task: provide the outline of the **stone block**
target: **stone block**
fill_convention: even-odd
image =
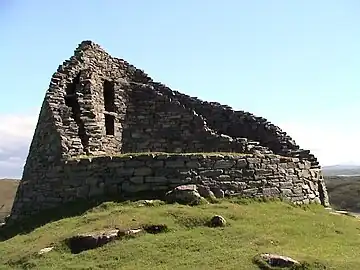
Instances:
[[[214,165],[214,169],[228,169],[234,167],[234,166],[236,163],[236,161],[234,160],[217,160]]]
[[[201,176],[213,178],[217,177],[223,174],[225,172],[221,169],[214,169],[210,170],[204,170],[199,172],[200,177]]]
[[[135,177],[130,177],[130,179],[129,179],[131,183],[136,184],[143,184],[144,182],[144,176],[133,176]]]
[[[293,194],[291,189],[284,188],[280,188],[281,195],[282,194],[284,194],[286,196],[291,196]]]
[[[139,184],[133,184],[129,182],[124,182],[121,186],[121,188],[122,192],[127,193],[135,193],[144,191],[148,191],[152,189],[151,188],[148,184],[143,184],[137,185]]]
[[[144,182],[147,183],[164,183],[168,182],[168,179],[166,177],[162,176],[146,176]]]
[[[280,194],[280,192],[278,188],[272,187],[268,187],[270,188],[262,188],[262,192],[264,196],[273,197],[275,197]]]
[[[189,168],[196,169],[201,167],[201,165],[199,161],[194,160],[186,162],[186,167]]]
[[[233,178],[238,178],[242,177],[243,173],[242,174],[242,170],[238,170],[235,169],[231,170],[227,173]]]
[[[134,176],[148,176],[152,175],[153,171],[151,168],[147,167],[137,167],[139,168],[135,168],[134,172]]]
[[[133,169],[138,167],[142,167],[145,166],[145,162],[144,161],[134,160],[126,160],[125,163],[125,167],[128,168]]]
[[[116,168],[115,171],[117,176],[122,177],[129,176],[133,176],[135,170],[136,169],[128,167],[130,168]]]
[[[220,181],[230,181],[231,179],[232,178],[228,175],[221,175],[217,177],[217,180]]]
[[[242,169],[247,167],[248,165],[247,160],[245,159],[238,159],[236,164],[235,167],[235,168]]]
[[[185,168],[185,161],[183,160],[173,160],[175,161],[169,160],[168,162],[168,159],[165,163],[165,167],[168,168]]]

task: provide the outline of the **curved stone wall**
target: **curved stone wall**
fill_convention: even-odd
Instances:
[[[124,198],[138,198],[147,199],[149,195],[154,193],[163,194],[175,187],[184,184],[201,184],[209,187],[213,190],[221,189],[226,193],[234,193],[247,197],[284,197],[295,203],[304,204],[311,202],[324,203],[320,182],[322,177],[319,169],[311,169],[310,162],[271,154],[258,156],[249,154],[182,154],[151,153],[147,154],[141,154],[117,156],[90,157],[68,160],[61,166],[55,166],[46,174],[52,181],[42,182],[41,180],[23,183],[19,200],[13,209],[12,219],[31,215],[45,209],[57,207],[63,203],[100,196],[112,196],[117,195]]]

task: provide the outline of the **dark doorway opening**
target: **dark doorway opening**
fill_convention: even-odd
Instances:
[[[66,90],[65,89],[66,94],[64,100],[65,98],[65,104],[69,107],[71,108],[72,112],[72,116],[71,116],[75,121],[78,127],[78,135],[80,139],[83,146],[85,152],[87,151],[88,147],[89,138],[87,134],[86,135],[85,126],[83,121],[81,118],[81,112],[80,105],[77,98],[76,91],[77,88],[80,83],[80,74],[78,74],[71,83],[68,84]]]
[[[106,135],[114,135],[115,128],[114,127],[115,121],[115,117],[113,115],[105,114],[105,123]]]
[[[103,89],[104,89],[103,93],[104,97],[104,101],[105,111],[110,112],[114,112],[115,110],[114,99],[115,101],[114,84],[114,83],[109,81],[105,81],[103,85]]]

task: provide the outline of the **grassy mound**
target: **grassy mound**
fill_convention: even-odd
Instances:
[[[268,203],[245,200],[233,199],[212,204],[195,206],[169,205],[159,202],[152,206],[136,202],[115,203],[111,202],[104,203],[76,217],[67,218],[44,225],[27,234],[19,235],[0,243],[0,269],[228,269],[258,269],[253,260],[255,255],[261,253],[276,253],[288,256],[305,263],[307,269],[359,269],[360,237],[360,222],[353,217],[332,215],[321,206],[313,205],[300,207],[277,201],[267,202]],[[154,235],[148,234],[110,243],[97,249],[90,250],[73,255],[64,243],[64,239],[78,233],[84,233],[104,229],[137,227],[148,223],[167,224],[169,232]],[[221,215],[228,221],[224,228],[211,228],[205,225],[213,215]],[[55,245],[54,250],[42,255],[36,254],[40,249]]]

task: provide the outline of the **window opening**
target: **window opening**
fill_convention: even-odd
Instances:
[[[105,81],[103,86],[104,92],[103,90],[104,100],[105,111],[110,112],[114,112],[115,110],[114,101],[115,99],[114,86],[113,82],[107,81]]]
[[[115,132],[114,128],[115,118],[113,115],[105,114],[105,123],[106,135],[114,135],[114,130]]]
[[[85,151],[87,151],[89,138],[87,134],[86,135],[85,126],[83,121],[81,118],[81,112],[80,105],[77,98],[76,91],[77,88],[80,83],[80,74],[78,74],[74,79],[67,87],[65,91],[66,92],[65,99],[65,104],[69,107],[71,108],[72,114],[71,116],[75,121],[78,127],[78,135]]]

